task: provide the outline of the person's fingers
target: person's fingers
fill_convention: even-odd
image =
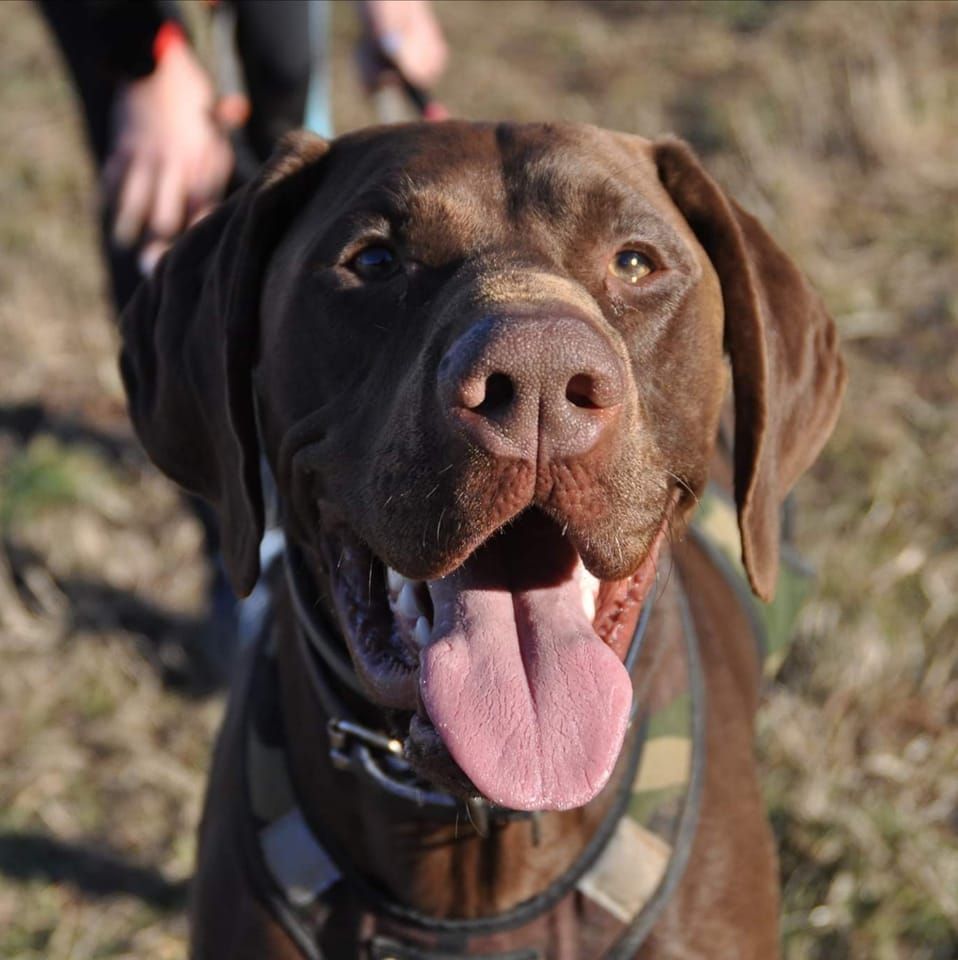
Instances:
[[[198,223],[211,213],[217,207],[216,203],[211,202],[205,205],[195,207],[191,212],[187,227],[191,227]]]
[[[194,170],[184,177],[180,176],[180,182],[190,184],[188,192],[179,191],[179,205],[174,208],[181,212],[178,227],[172,231],[167,231],[168,223],[159,220],[159,227],[168,232],[160,233],[154,219],[138,255],[138,262],[141,273],[145,277],[150,275],[163,255],[176,239],[176,235],[196,223],[214,209],[224,193],[233,165],[233,154],[226,140],[214,142],[205,152],[202,162]],[[156,209],[160,201],[158,188]]]
[[[186,218],[189,226],[219,202],[225,193],[234,163],[232,148],[225,139],[217,139],[208,145],[190,180],[186,209]]]
[[[448,57],[448,50],[442,35],[434,19],[430,14],[419,21],[410,21],[404,24],[401,30],[387,34],[384,39],[390,49],[383,48],[405,77],[416,86],[429,87],[435,83],[444,70]]]
[[[362,9],[367,29],[379,51],[400,70],[404,77],[416,86],[428,87],[438,79],[445,67],[448,57],[448,49],[440,27],[429,4],[421,0],[367,0]]]
[[[100,191],[105,204],[113,208],[127,169],[130,163],[130,154],[125,150],[119,148],[114,150],[107,158],[100,173]]]
[[[155,171],[153,162],[145,157],[133,157],[124,172],[122,182],[118,192],[112,233],[114,242],[120,246],[127,247],[134,245],[141,235],[148,217],[154,190]]]
[[[219,97],[214,106],[214,117],[219,127],[227,132],[239,129],[248,121],[251,111],[251,105],[248,97],[239,93],[231,93]]]
[[[187,205],[187,187],[185,173],[177,163],[167,162],[159,169],[149,219],[149,230],[152,235],[159,238],[172,239],[182,231],[185,222]]]
[[[138,255],[138,265],[141,275],[145,278],[149,277],[154,271],[159,260],[170,246],[170,241],[157,238],[153,238],[144,243]]]

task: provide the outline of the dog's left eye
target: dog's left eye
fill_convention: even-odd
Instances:
[[[609,265],[609,272],[619,280],[634,285],[654,270],[654,265],[650,259],[639,251],[632,249],[625,249],[617,253],[612,259]]]
[[[399,269],[399,260],[395,253],[387,247],[379,245],[374,245],[365,248],[355,255],[350,264],[353,270],[361,277],[368,280],[382,280],[390,277]]]

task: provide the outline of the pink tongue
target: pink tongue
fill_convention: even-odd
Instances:
[[[445,579],[429,584],[435,608],[435,640],[422,654],[420,692],[429,717],[457,764],[486,798],[503,807],[523,810],[566,809],[584,805],[605,786],[621,748],[632,699],[631,681],[623,665],[595,633],[582,608],[581,593],[575,580],[511,592],[503,587],[476,582],[467,565]]]

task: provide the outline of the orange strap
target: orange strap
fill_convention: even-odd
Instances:
[[[173,21],[165,21],[154,36],[152,51],[155,64],[159,64],[169,51],[186,43],[186,37],[180,25]]]

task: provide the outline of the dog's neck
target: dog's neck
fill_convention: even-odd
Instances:
[[[611,809],[622,772],[617,771],[607,789],[587,806],[564,812],[547,812],[532,820],[493,821],[483,837],[464,813],[460,818],[438,817],[389,795],[373,782],[336,769],[330,757],[326,717],[316,692],[308,660],[313,654],[297,625],[288,594],[281,592],[276,612],[282,708],[291,777],[305,819],[348,852],[355,871],[402,904],[431,916],[472,918],[499,914],[545,891],[572,867]]]

